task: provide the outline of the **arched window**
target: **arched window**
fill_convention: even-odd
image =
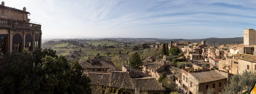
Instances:
[[[41,35],[37,34],[35,36],[35,48],[39,49],[40,47],[41,41],[40,40],[40,36]]]
[[[20,52],[22,51],[22,38],[20,34],[15,34],[13,37],[13,51]]]
[[[27,34],[25,38],[25,48],[29,49],[31,52],[33,50],[32,45],[33,38],[32,38],[31,34]]]

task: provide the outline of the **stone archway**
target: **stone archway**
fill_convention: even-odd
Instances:
[[[26,48],[31,51],[33,50],[33,46],[32,45],[33,39],[31,35],[32,34],[27,34],[25,37],[25,48]]]
[[[36,49],[40,49],[41,43],[41,39],[39,34],[36,34],[35,37],[35,47]]]
[[[22,42],[23,40],[21,35],[19,34],[15,34],[13,37],[13,51],[20,52],[22,51]]]
[[[8,34],[0,34],[0,56],[8,52]]]

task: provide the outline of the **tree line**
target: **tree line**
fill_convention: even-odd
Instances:
[[[48,49],[43,50],[38,50],[32,53],[24,51],[21,53],[17,53],[7,54],[3,56],[0,60],[0,93],[3,94],[90,94],[91,92],[89,84],[91,80],[83,74],[83,70],[79,63],[75,61],[68,62],[66,58],[62,56],[57,56],[55,51]]]

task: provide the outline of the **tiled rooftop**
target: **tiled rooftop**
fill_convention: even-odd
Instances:
[[[226,77],[225,77],[219,73],[214,70],[210,70],[212,71],[197,72],[189,73],[196,78],[199,83],[203,83],[210,82],[223,79],[226,79]]]
[[[91,84],[95,85],[106,86],[112,87],[114,88],[131,89],[129,90],[133,89],[137,88],[137,89],[149,91],[164,91],[165,89],[160,85],[156,79],[150,77],[136,78],[131,78],[129,74],[127,72],[117,71],[113,71],[115,72],[107,73],[98,73],[90,72],[89,71],[88,76],[91,80]]]
[[[255,63],[256,63],[256,56],[255,55],[245,54],[238,54],[234,55],[235,60],[236,59],[239,59],[249,61]]]

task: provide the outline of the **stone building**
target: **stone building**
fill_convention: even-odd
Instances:
[[[251,45],[256,45],[256,36],[255,38],[256,34],[256,31],[253,29],[248,29],[244,30],[244,45],[248,45],[246,46]]]
[[[238,54],[234,57],[238,60],[237,64],[238,62],[238,73],[241,74],[245,71],[248,71],[254,73],[256,72],[256,62],[255,64],[256,60],[256,56],[255,55],[243,54]]]
[[[88,74],[88,72],[98,72],[105,73],[113,71],[116,71],[117,69],[115,65],[114,66],[113,62],[109,61],[93,60],[86,60],[88,61],[83,61],[79,62],[79,63],[83,69],[85,74]]]
[[[188,72],[184,70],[182,70],[182,87],[185,92],[183,93],[190,94],[196,94],[200,93],[207,94],[207,90],[209,89],[213,89],[215,93],[219,93],[225,88],[223,87],[227,84],[228,76],[228,75],[229,74],[214,70],[209,71],[197,72]]]
[[[30,23],[30,19],[28,18],[29,12],[27,12],[25,7],[21,10],[5,6],[3,1],[2,4],[0,6],[0,55],[2,55],[6,53],[15,52],[19,52],[23,50],[24,49],[28,49],[29,51],[33,51],[37,49],[41,49],[42,34],[41,25],[32,23]]]
[[[202,39],[201,44],[206,45],[206,41],[204,39],[203,41]]]
[[[225,51],[221,49],[216,49],[215,51],[216,57],[214,58],[219,58],[224,59],[225,57]]]
[[[238,64],[238,60],[234,58],[228,58],[224,60],[221,60],[219,63],[219,68],[218,66],[219,70],[227,72],[233,74],[238,74],[238,66],[239,68]]]
[[[244,47],[244,51],[243,49],[244,54],[252,54],[253,56],[254,52],[254,47]]]
[[[255,55],[245,54],[237,54],[232,57],[234,58],[228,58],[225,60],[221,60],[219,66],[219,70],[222,70],[228,72],[232,74],[241,74],[245,71],[251,72],[254,73],[256,72],[256,57]]]
[[[219,61],[222,59],[220,58],[209,58],[209,62],[212,67],[217,67],[218,69],[219,65]]]
[[[93,72],[89,72],[87,76],[91,79],[91,83],[92,94],[164,94],[165,88],[162,87],[162,86],[158,81],[151,77],[145,77],[133,78],[129,72],[123,71],[113,71],[109,73],[101,73]]]
[[[171,49],[173,47],[173,43],[175,42],[171,41],[168,43],[168,49]]]

